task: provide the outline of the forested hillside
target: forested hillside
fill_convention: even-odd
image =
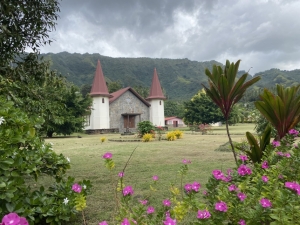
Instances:
[[[133,87],[135,86],[150,87],[154,67],[156,67],[161,84],[166,94],[169,99],[184,100],[188,100],[202,88],[201,83],[208,82],[204,72],[205,68],[211,69],[213,64],[223,65],[216,61],[202,62],[192,61],[188,59],[169,59],[147,58],[115,58],[103,56],[99,54],[83,54],[63,52],[55,54],[52,53],[42,54],[44,58],[51,61],[51,68],[58,71],[70,81],[79,86],[86,84],[92,84],[93,78],[98,58],[100,59],[103,71],[107,82],[120,81],[124,87],[130,86]],[[277,82],[288,86],[295,84],[300,83],[300,70],[288,71],[282,71],[278,69],[270,69],[270,70],[255,74],[254,76],[261,75],[262,79],[253,87],[257,89],[264,87],[274,87]]]

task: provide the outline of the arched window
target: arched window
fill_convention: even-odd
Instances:
[[[104,103],[104,98],[102,98],[102,103]]]
[[[160,99],[159,105],[161,105],[161,101]]]

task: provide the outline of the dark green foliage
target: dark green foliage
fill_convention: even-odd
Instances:
[[[240,101],[244,94],[248,88],[259,80],[260,80],[260,77],[256,77],[252,79],[247,81],[248,73],[243,74],[238,80],[237,77],[240,60],[235,63],[231,63],[227,59],[224,69],[220,66],[214,65],[211,73],[209,69],[204,70],[208,78],[209,87],[202,84],[207,94],[212,100],[220,109],[225,119],[226,123],[226,128],[229,140],[231,144],[232,149],[236,164],[237,164],[237,159],[235,151],[230,135],[228,127],[229,122],[228,120],[230,116],[232,110],[235,104]]]
[[[85,204],[85,197],[90,186],[89,181],[77,182],[85,187],[80,194],[73,191],[74,178],[65,178],[66,170],[70,168],[69,160],[62,155],[54,152],[50,144],[46,144],[39,135],[39,131],[47,132],[47,127],[51,123],[58,125],[64,124],[63,128],[55,127],[62,133],[69,133],[72,128],[80,129],[77,124],[65,125],[66,119],[79,124],[78,117],[82,122],[82,116],[90,102],[88,98],[79,97],[79,90],[54,72],[49,69],[49,64],[38,59],[39,46],[48,43],[48,31],[53,30],[59,9],[57,0],[39,0],[25,1],[17,0],[13,1],[3,0],[0,5],[0,122],[0,218],[10,212],[15,212],[22,216],[26,217],[30,224],[46,224],[57,225],[69,223],[70,219],[78,212],[78,200]],[[33,179],[37,180],[42,174],[51,177],[53,185],[48,189],[43,186],[31,188]],[[30,47],[34,53],[24,54],[25,47]]]
[[[150,88],[153,72],[153,68],[156,67],[161,84],[165,92],[167,98],[173,100],[189,100],[200,89],[201,83],[207,84],[207,78],[205,74],[205,68],[212,69],[213,64],[224,66],[220,63],[215,61],[203,62],[192,61],[187,59],[163,59],[141,58],[114,58],[103,56],[99,54],[83,54],[62,52],[55,54],[50,53],[42,55],[46,58],[50,59],[52,63],[51,68],[58,71],[66,76],[68,80],[73,82],[79,86],[86,84],[92,84],[97,62],[100,59],[102,67],[107,83],[118,80],[122,83],[123,87],[143,87]],[[259,96],[263,88],[273,88],[277,83],[276,78],[280,73],[285,79],[282,85],[287,86],[298,84],[300,83],[300,70],[287,71],[283,71],[276,69],[273,69],[255,74],[255,76],[260,76],[261,80],[248,89],[241,101],[246,102],[258,100]],[[247,72],[240,70],[237,74],[237,79]],[[246,81],[250,80],[252,76],[247,76]],[[146,97],[149,95],[141,95]]]
[[[143,122],[139,122],[137,126],[138,128],[139,135],[141,138],[144,134],[153,132],[155,129],[155,128],[151,122],[149,121],[141,121]]]
[[[9,212],[16,212],[20,215],[24,216],[33,224],[46,224],[45,220],[49,221],[53,220],[53,224],[61,224],[65,221],[68,221],[76,213],[74,200],[76,195],[71,188],[75,178],[64,179],[65,172],[71,167],[69,161],[61,154],[56,154],[52,149],[51,145],[47,144],[36,135],[36,127],[41,126],[43,119],[33,116],[29,117],[11,102],[0,97],[0,116],[1,120],[0,127],[0,195],[1,202],[0,207],[0,218]],[[32,186],[28,179],[36,180],[42,175],[52,176],[53,180],[53,186],[48,190],[41,186],[37,188]],[[69,202],[67,205],[63,204],[64,198],[68,198]],[[85,185],[89,188],[89,182],[84,181]],[[82,193],[87,194],[85,190]]]
[[[52,42],[47,38],[49,37],[48,32],[54,29],[59,10],[59,4],[57,0],[37,0],[33,1],[15,0],[14,1],[8,0],[1,0],[0,5],[0,52],[1,62],[11,62],[15,57],[21,53],[24,53],[26,47],[30,48],[34,51],[38,51],[39,46]]]
[[[249,156],[253,163],[260,163],[262,159],[264,152],[266,148],[270,143],[271,135],[272,128],[269,126],[267,126],[262,135],[262,136],[259,137],[259,144],[258,141],[250,132],[246,132],[246,136],[250,147],[250,150],[247,150],[245,151],[248,156]]]
[[[147,98],[149,96],[150,86],[149,87],[145,87],[140,85],[136,86],[133,87],[133,88],[138,94],[144,98]]]
[[[263,93],[260,96],[260,101],[255,102],[255,106],[261,113],[272,125],[276,129],[279,139],[283,138],[287,134],[289,130],[294,128],[298,124],[300,120],[300,96],[298,92],[300,87],[299,85],[286,88],[280,85],[277,85],[277,95],[273,94],[269,90],[265,89]]]
[[[122,89],[122,85],[121,81],[117,80],[119,81],[109,82],[107,85],[109,94],[110,93],[112,93],[117,91],[121,89]]]
[[[80,131],[83,125],[83,116],[88,113],[87,109],[91,102],[90,96],[81,97],[81,94],[78,88],[67,82],[65,78],[59,76],[54,72],[50,70],[47,62],[39,62],[36,54],[30,54],[25,57],[23,61],[16,63],[15,67],[6,67],[0,68],[0,95],[4,96],[8,99],[14,100],[16,106],[26,112],[31,116],[35,115],[43,118],[45,123],[42,124],[39,130],[50,137],[55,132],[65,134],[69,134],[73,132]]]
[[[52,62],[51,69],[56,70],[65,75],[68,80],[79,86],[86,84],[92,84],[98,59],[100,59],[104,75],[107,82],[108,83],[112,81],[121,81],[123,87],[131,87],[144,97],[148,97],[149,92],[145,93],[139,91],[137,87],[147,88],[149,90],[152,82],[153,70],[156,67],[161,85],[165,92],[167,99],[186,100],[191,98],[199,89],[201,83],[206,83],[206,78],[204,72],[205,68],[212,68],[213,64],[222,65],[216,61],[202,62],[191,61],[187,59],[163,59],[141,58],[114,58],[103,56],[99,54],[80,54],[76,53],[72,54],[65,52],[55,54],[50,53],[46,54],[41,54]]]
[[[185,117],[184,116],[185,111],[184,107],[184,103],[181,101],[170,100],[166,100],[164,103],[164,109],[165,117],[169,117],[174,116],[181,118]]]
[[[184,109],[185,107],[184,116],[184,120],[185,124],[206,124],[215,123],[220,121],[224,121],[224,118],[220,110],[216,104],[207,96],[205,92],[201,91],[200,91],[188,102],[184,102]]]
[[[66,135],[70,135],[71,133],[78,132],[82,131],[84,124],[84,116],[90,113],[88,109],[91,104],[91,98],[87,95],[84,99],[77,86],[71,85],[66,84],[62,98],[60,103],[64,106],[58,111],[54,111],[54,110],[45,117],[45,122],[42,127],[42,132],[46,133],[47,137],[52,137],[53,133]]]

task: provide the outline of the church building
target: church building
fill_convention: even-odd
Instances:
[[[122,133],[127,132],[135,132],[137,128],[137,124],[142,121],[150,121],[156,126],[164,126],[164,103],[165,97],[163,94],[156,69],[154,68],[152,83],[149,96],[145,99],[141,96],[133,89],[129,87],[124,88],[113,93],[109,93],[108,90],[103,73],[100,60],[98,60],[97,66],[90,94],[92,98],[91,114],[86,118],[85,125],[85,129],[87,133],[97,133],[118,132]]]

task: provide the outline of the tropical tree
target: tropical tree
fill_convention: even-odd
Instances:
[[[190,101],[186,102],[184,102],[184,122],[187,124],[208,124],[217,122],[225,120],[220,110],[216,104],[208,97],[204,91],[200,91],[195,95],[194,95]]]
[[[48,137],[52,137],[53,133],[61,134],[66,135],[70,135],[71,133],[78,132],[82,131],[84,124],[84,116],[90,114],[89,107],[92,101],[89,95],[82,97],[78,87],[72,84],[66,84],[62,98],[61,102],[62,106],[58,112],[58,110],[54,110],[46,115],[44,124],[42,126],[42,132],[46,134]]]
[[[237,78],[238,68],[239,68],[240,60],[235,63],[230,63],[227,59],[224,69],[220,66],[214,65],[211,73],[207,68],[204,73],[209,77],[208,82],[209,86],[207,87],[203,84],[202,84],[207,94],[217,105],[220,108],[226,122],[226,127],[227,133],[232,150],[234,157],[236,163],[238,163],[235,151],[230,135],[228,125],[228,121],[229,117],[234,105],[242,98],[248,87],[249,87],[258,81],[261,77],[256,77],[248,81],[246,81],[248,73],[243,74],[240,78]]]
[[[277,96],[270,91],[266,89],[264,91],[260,96],[260,101],[255,102],[255,106],[261,113],[272,125],[276,129],[277,133],[277,139],[281,139],[293,128],[299,123],[300,119],[300,99],[299,92],[300,85],[286,88],[280,85],[277,85]]]
[[[165,117],[176,116],[180,118],[183,118],[184,116],[184,103],[180,101],[168,100],[167,99],[164,103],[164,109]]]
[[[25,52],[26,48],[29,48],[36,53],[41,45],[49,44],[51,41],[48,33],[54,29],[56,24],[56,19],[58,18],[59,4],[57,0],[37,0],[33,1],[13,0],[15,1],[7,0],[1,0],[0,5],[0,28],[1,32],[0,39],[0,62],[10,63],[16,60],[16,56],[22,56]]]

